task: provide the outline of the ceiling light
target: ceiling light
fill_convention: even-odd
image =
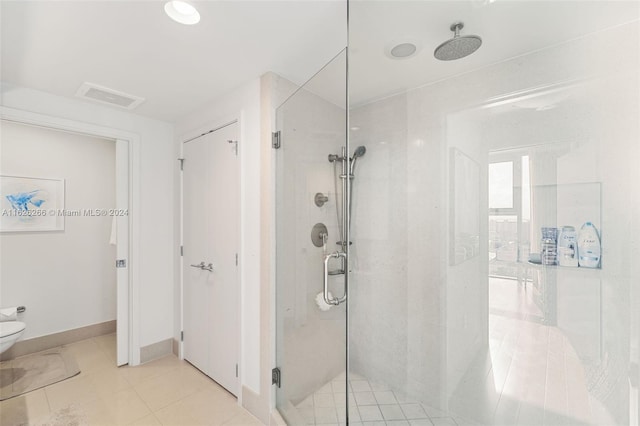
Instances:
[[[390,52],[392,56],[399,58],[404,58],[413,55],[417,49],[415,45],[411,43],[402,43],[392,48]]]
[[[407,59],[416,55],[420,49],[420,44],[417,40],[413,39],[405,39],[403,40],[395,40],[388,44],[385,48],[385,53],[389,58],[394,59]]]
[[[200,20],[200,15],[194,6],[186,2],[177,0],[176,0],[166,2],[164,9],[168,16],[174,20],[180,23],[188,25],[192,25],[198,23]]]

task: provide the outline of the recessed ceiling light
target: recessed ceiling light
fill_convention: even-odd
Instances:
[[[188,25],[192,25],[198,23],[200,20],[200,15],[198,11],[190,4],[186,2],[177,0],[175,0],[166,2],[164,9],[168,16],[174,20],[180,23]]]
[[[402,43],[392,48],[390,52],[392,56],[399,58],[404,58],[413,55],[417,49],[415,45],[411,43]]]
[[[393,41],[386,46],[385,52],[388,57],[392,59],[407,59],[414,56],[420,49],[420,45],[418,41],[413,39],[404,39],[402,40],[397,40]]]

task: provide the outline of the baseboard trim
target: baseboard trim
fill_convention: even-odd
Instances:
[[[271,413],[270,421],[269,425],[272,426],[287,426],[287,424],[282,417],[279,411],[278,410],[274,408]]]
[[[21,356],[50,349],[56,347],[73,343],[86,339],[116,332],[116,320],[104,322],[74,329],[33,338],[16,342],[11,348],[0,355],[0,361],[12,359]]]
[[[242,398],[242,406],[261,421],[265,425],[269,424],[270,420],[270,415],[267,403],[266,405],[261,397],[261,396],[245,386],[241,386]]]
[[[162,357],[171,354],[173,345],[173,339],[169,338],[162,341],[151,344],[140,348],[140,363],[145,363]]]
[[[173,339],[172,346],[172,351],[175,356],[179,357],[179,343],[177,339]]]

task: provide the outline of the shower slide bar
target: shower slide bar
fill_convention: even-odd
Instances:
[[[338,305],[341,303],[345,302],[347,298],[346,289],[342,297],[338,298],[329,298],[328,280],[328,276],[330,275],[328,264],[331,258],[342,258],[346,260],[347,254],[344,252],[335,252],[325,256],[323,264],[324,265],[323,272],[323,295],[325,303],[329,305]]]

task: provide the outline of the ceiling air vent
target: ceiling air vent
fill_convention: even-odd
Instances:
[[[109,105],[131,110],[135,108],[144,101],[144,98],[138,97],[91,83],[85,83],[80,88],[76,94],[76,96]]]

